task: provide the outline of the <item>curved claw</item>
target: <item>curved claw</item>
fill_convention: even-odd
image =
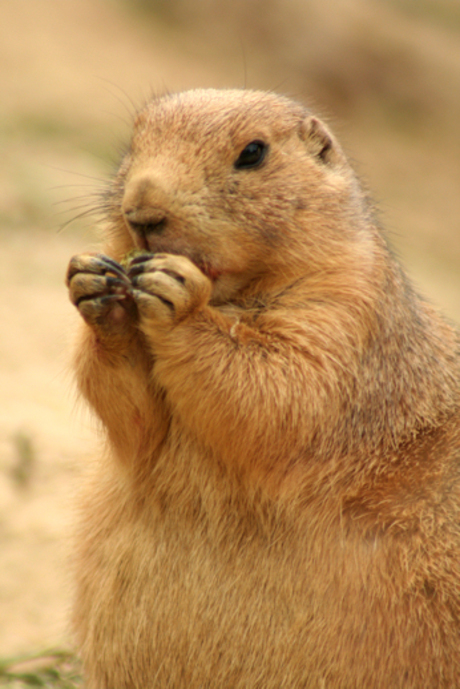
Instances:
[[[109,294],[107,295],[90,295],[80,298],[76,306],[81,306],[82,302],[89,301],[97,301],[102,305],[107,305],[114,302],[118,301],[122,301],[126,299],[126,294]]]
[[[127,270],[127,274],[130,279],[140,274],[145,271],[145,264],[155,257],[155,255],[150,253],[146,253],[136,256],[131,262]]]
[[[151,259],[156,255],[154,254],[146,251],[141,254],[137,254],[130,262],[130,266],[134,266],[135,265]]]
[[[159,254],[146,254],[139,256],[135,263],[132,264],[128,271],[128,276],[132,282],[133,286],[137,286],[137,278],[144,273],[151,271],[153,272],[160,271],[173,278],[179,282],[185,285],[186,278],[178,272],[160,264],[157,266],[150,262],[152,258],[161,259],[163,255]]]
[[[106,272],[111,272],[115,273],[118,277],[126,282],[129,282],[125,271],[123,267],[117,262],[109,257],[102,254],[97,254],[96,256],[101,262],[107,266]]]
[[[70,261],[66,277],[67,286],[69,285],[72,278],[78,273],[86,273],[98,275],[105,275],[108,273],[114,273],[124,284],[129,285],[130,281],[122,266],[112,259],[101,254],[88,255],[88,254],[74,256]]]
[[[125,282],[117,278],[107,277],[105,283],[108,289],[114,291],[111,291],[107,294],[97,291],[82,294],[81,296],[77,296],[78,292],[76,292],[74,300],[75,306],[79,307],[82,302],[85,301],[97,299],[101,299],[103,303],[107,303],[111,301],[122,301],[126,299],[131,292],[131,289],[127,291]]]

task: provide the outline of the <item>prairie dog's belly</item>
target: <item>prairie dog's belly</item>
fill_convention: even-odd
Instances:
[[[212,687],[247,687],[251,686],[282,687],[286,665],[293,656],[304,657],[311,615],[305,563],[291,545],[285,549],[279,544],[271,545],[261,534],[254,534],[236,546],[231,530],[238,527],[230,522],[226,525],[228,550],[224,538],[218,546],[206,537],[203,523],[188,523],[172,511],[164,513],[145,507],[141,512],[137,509],[137,525],[131,521],[137,506],[120,505],[111,495],[112,506],[105,505],[106,525],[102,524],[100,518],[88,520],[88,524],[99,524],[98,533],[86,533],[85,566],[78,567],[80,598],[89,607],[76,612],[85,628],[83,654],[94,668],[107,653],[135,656],[138,667],[145,667],[149,677],[156,677],[155,687],[203,687],[210,680]],[[297,660],[291,671],[297,673],[300,682],[306,670],[306,662]],[[90,686],[112,686],[109,679],[90,678]],[[117,615],[111,612],[116,601]],[[94,504],[101,510],[100,499]],[[210,673],[210,677],[201,676],[203,672]],[[131,686],[127,677],[125,687]]]
[[[365,655],[372,640],[366,632],[369,621],[375,614],[368,603],[363,582],[370,581],[366,567],[372,567],[373,549],[345,545],[333,528],[320,542],[299,529],[296,534],[286,525],[270,538],[256,529],[242,538],[240,518],[233,514],[219,529],[201,519],[193,520],[170,508],[165,510],[146,504],[141,509],[134,499],[130,505],[121,492],[109,495],[103,510],[105,520],[87,510],[89,529],[83,541],[87,543],[84,566],[79,567],[80,598],[88,607],[76,612],[81,615],[82,649],[83,660],[94,670],[88,684],[89,689],[121,689],[133,688],[128,675],[122,679],[125,666],[112,661],[106,665],[106,675],[96,676],[94,669],[103,665],[102,658],[135,657],[136,666],[155,680],[154,689],[196,689],[204,687],[228,689],[299,687],[316,689],[325,678],[334,678],[341,663],[341,644],[332,649],[316,642],[325,626],[340,639],[356,640],[357,653]],[[382,618],[381,634],[382,658],[386,655],[384,622]],[[101,495],[93,503],[93,509],[101,511]],[[343,605],[343,587],[348,591],[347,606]],[[352,558],[357,570],[346,569]],[[351,559],[349,547],[357,551]]]

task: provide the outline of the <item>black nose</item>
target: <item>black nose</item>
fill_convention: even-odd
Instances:
[[[155,223],[141,223],[128,220],[128,223],[133,232],[138,235],[145,237],[151,234],[161,234],[165,228],[166,224],[166,219],[164,219]]]
[[[152,234],[161,234],[165,229],[167,222],[166,215],[157,211],[149,212],[145,209],[143,210],[129,211],[125,213],[125,218],[127,223],[134,234],[142,237],[146,237]]]

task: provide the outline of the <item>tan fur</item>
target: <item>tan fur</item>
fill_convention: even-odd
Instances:
[[[460,687],[460,646],[459,337],[413,290],[385,244],[364,195],[337,142],[325,126],[301,106],[278,96],[256,92],[204,90],[165,96],[148,104],[136,118],[132,142],[106,199],[109,210],[106,255],[119,262],[135,245],[156,255],[132,260],[119,280],[102,257],[83,255],[72,258],[68,276],[71,298],[86,319],[75,360],[79,388],[105,426],[109,446],[85,495],[77,546],[74,625],[89,689],[321,689],[431,689]],[[234,168],[242,150],[253,140],[270,145],[265,160],[251,169]]]

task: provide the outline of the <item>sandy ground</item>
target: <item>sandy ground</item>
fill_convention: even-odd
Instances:
[[[1,541],[0,612],[0,651],[2,655],[62,643],[65,637],[69,590],[66,580],[67,545],[75,480],[93,445],[89,421],[76,413],[67,367],[67,344],[75,319],[63,287],[62,270],[70,254],[78,249],[79,241],[37,231],[30,233],[28,240],[13,234],[1,235],[2,257],[0,272],[1,295],[0,318],[3,329],[0,346],[1,406],[0,429],[0,537]]]
[[[73,518],[73,496],[97,446],[97,435],[88,414],[76,408],[68,361],[69,345],[77,318],[67,298],[63,277],[70,256],[87,248],[95,239],[90,223],[76,223],[58,233],[59,224],[73,213],[60,215],[62,201],[70,197],[87,196],[109,170],[110,153],[125,135],[133,105],[156,90],[203,86],[242,85],[245,67],[237,46],[238,58],[227,64],[181,42],[174,28],[150,24],[115,0],[14,0],[0,9],[0,215],[0,656],[71,643],[66,626],[71,595],[68,571],[68,546]],[[459,136],[433,164],[430,148],[418,146],[417,140],[389,139],[385,130],[358,135],[351,127],[344,134],[376,191],[397,244],[418,284],[453,318],[460,320],[460,261],[458,171]],[[267,86],[266,79],[256,80],[258,59],[245,56],[252,86]],[[432,166],[431,178],[421,175],[426,166]],[[79,199],[63,207],[79,206]]]

